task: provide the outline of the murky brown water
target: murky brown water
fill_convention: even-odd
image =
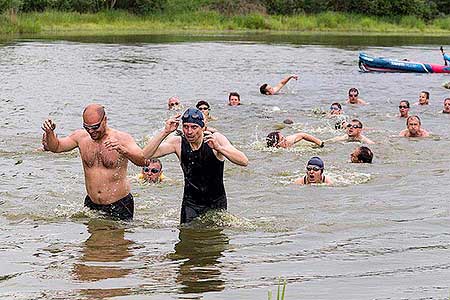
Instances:
[[[127,39],[90,38],[67,41],[24,40],[6,42],[0,46],[0,250],[0,299],[267,299],[267,290],[275,290],[278,276],[287,279],[286,299],[447,299],[449,294],[450,259],[449,208],[447,192],[450,175],[449,117],[438,113],[450,93],[440,86],[450,77],[437,74],[367,74],[358,72],[357,57],[360,50],[375,55],[438,63],[442,61],[435,39],[366,39],[359,37],[290,39],[231,37],[214,39],[169,37],[157,39],[131,38]],[[93,101],[103,103],[107,109],[110,126],[130,133],[140,142],[160,129],[167,115],[166,102],[171,95],[179,95],[186,107],[201,99],[209,101],[218,120],[211,124],[222,132],[250,158],[250,166],[244,169],[226,162],[225,183],[229,199],[229,214],[208,216],[198,228],[178,228],[183,181],[181,169],[175,156],[163,158],[165,173],[173,181],[157,186],[132,185],[136,201],[135,222],[124,224],[102,219],[82,207],[85,194],[82,169],[78,153],[52,154],[35,151],[40,143],[42,121],[50,116],[56,123],[58,135],[63,136],[80,127],[82,107]],[[345,100],[348,88],[358,86],[362,98],[371,103],[364,107],[344,107],[347,114],[360,118],[369,129],[365,134],[379,143],[372,147],[376,157],[373,165],[355,165],[347,162],[355,144],[333,144],[319,150],[303,143],[292,150],[267,151],[263,146],[264,136],[289,117],[296,123],[282,129],[286,135],[301,130],[325,139],[337,134],[316,110],[327,110],[331,102]],[[404,128],[404,121],[395,117],[399,99],[415,102],[421,89],[431,91],[431,105],[425,108],[413,107],[411,111],[420,115],[424,127],[433,133],[431,138],[420,140],[397,138],[398,132]],[[326,172],[337,184],[331,187],[295,187],[290,182],[303,175],[306,161],[315,154],[325,159]],[[299,81],[289,83],[281,95],[270,97],[259,95],[258,86],[265,82],[274,84],[289,73],[299,73]],[[243,105],[237,109],[226,106],[228,91],[240,91]],[[140,170],[132,165],[129,170],[132,176]]]

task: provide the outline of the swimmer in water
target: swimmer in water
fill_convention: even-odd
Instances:
[[[348,98],[346,101],[347,104],[358,104],[363,105],[367,104],[366,102],[358,97],[359,95],[359,90],[356,88],[350,88],[348,92]]]
[[[415,105],[419,105],[421,106],[425,105],[429,105],[430,93],[427,91],[421,91],[419,95],[419,99],[417,103],[413,104]]]
[[[157,158],[147,159],[147,164],[142,169],[140,174],[139,175],[139,179],[144,182],[151,183],[160,183],[165,179],[165,175],[163,174],[162,165],[161,161]]]
[[[445,98],[444,100],[442,113],[446,114],[450,114],[450,98]]]
[[[182,109],[182,106],[180,100],[178,96],[173,96],[168,99],[168,110],[178,110]]]
[[[236,107],[241,105],[241,102],[239,93],[235,92],[230,92],[229,94],[228,105]]]
[[[284,136],[280,131],[275,131],[268,134],[266,138],[267,147],[288,148],[292,147],[301,140],[305,140],[309,142],[314,143],[320,147],[324,147],[324,142],[321,140],[311,135],[304,133],[300,132],[289,136]]]
[[[279,92],[291,79],[298,80],[298,75],[293,74],[293,75],[288,76],[280,81],[274,88],[266,83],[260,86],[260,93],[264,95],[273,95]]]
[[[52,120],[46,120],[41,127],[45,133],[45,144],[48,150],[55,153],[66,152],[78,148],[83,165],[87,195],[84,202],[85,206],[93,210],[101,211],[114,218],[124,220],[132,220],[134,212],[134,202],[127,176],[128,160],[139,166],[145,166],[145,160],[141,149],[129,134],[110,128],[104,107],[97,104],[90,104],[83,110],[83,129],[76,130],[67,137],[58,138],[54,131],[56,127]]]
[[[371,150],[368,147],[362,146],[361,147],[357,147],[351,154],[350,156],[352,164],[353,163],[372,163],[373,158],[373,154]]]
[[[368,144],[374,144],[374,142],[361,134],[363,126],[363,125],[359,120],[355,119],[354,118],[351,122],[346,125],[347,133],[346,135],[333,138],[327,141],[328,142],[337,142],[341,141],[352,142],[360,142]]]
[[[298,179],[293,183],[301,185],[314,184],[324,184],[329,185],[333,184],[332,180],[327,176],[324,175],[324,163],[322,159],[318,157],[312,157],[308,162],[306,168],[306,175]]]
[[[149,142],[144,148],[143,153],[146,158],[155,158],[174,153],[179,158],[184,177],[184,191],[181,212],[181,223],[188,223],[197,217],[212,209],[227,210],[227,199],[223,182],[224,162],[228,160],[237,165],[248,166],[248,158],[240,151],[233,146],[225,136],[218,132],[213,133],[205,132],[204,115],[196,108],[188,108],[181,116],[183,136],[168,136],[179,127],[180,119],[180,114],[166,120],[165,128],[153,138]]]
[[[406,123],[407,128],[402,131],[401,131],[399,135],[405,137],[427,137],[429,136],[429,132],[422,128],[421,127],[421,122],[420,118],[416,115],[414,115],[408,117]]]
[[[398,107],[399,109],[399,117],[402,118],[408,118],[409,116],[410,105],[409,101],[405,100],[401,100]]]

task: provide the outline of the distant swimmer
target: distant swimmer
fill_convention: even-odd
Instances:
[[[409,101],[405,100],[401,100],[398,107],[399,109],[399,117],[402,118],[408,118],[409,116],[410,105]]]
[[[350,156],[352,164],[353,163],[372,163],[373,158],[373,154],[371,150],[368,147],[362,146],[361,147],[357,147],[351,154]]]
[[[182,107],[181,102],[178,96],[173,96],[168,99],[168,110],[179,110],[183,108],[183,105]]]
[[[348,116],[344,115],[343,112],[341,104],[337,102],[333,102],[330,107],[330,111],[327,118],[331,118],[335,119],[334,127],[336,130],[345,128],[347,124],[347,122]]]
[[[189,108],[181,116],[183,136],[171,136],[165,141],[169,134],[177,129],[179,125],[179,115],[168,119],[163,130],[150,140],[143,150],[145,158],[155,158],[175,153],[179,159],[185,180],[181,214],[181,223],[187,223],[210,210],[215,209],[227,210],[227,199],[223,182],[224,164],[225,158],[236,165],[247,166],[248,160],[245,154],[235,148],[224,135],[218,132],[212,133],[205,131],[205,124],[203,115],[197,108]]]
[[[49,151],[56,153],[65,152],[78,148],[80,153],[85,177],[85,182],[87,194],[84,204],[88,208],[105,212],[109,216],[123,220],[129,220],[133,218],[134,208],[134,200],[130,191],[130,187],[127,177],[127,170],[128,160],[139,166],[146,165],[141,149],[129,134],[108,127],[106,113],[103,106],[96,104],[89,104],[83,111],[83,129],[76,130],[67,137],[58,138],[54,131],[56,127],[52,120],[46,120],[41,127],[45,132],[45,142]],[[119,142],[127,149],[119,146]]]
[[[407,128],[402,131],[401,131],[399,135],[405,137],[427,137],[429,136],[429,132],[422,128],[421,127],[421,121],[418,115],[412,115],[407,118],[406,124]]]
[[[358,97],[359,95],[359,90],[356,88],[350,88],[348,92],[348,98],[346,101],[347,104],[359,104],[364,105],[368,103]]]
[[[293,75],[288,76],[280,81],[274,88],[266,83],[260,86],[260,93],[264,95],[273,95],[277,93],[292,79],[296,80],[298,79],[298,75],[293,74]]]
[[[160,160],[156,158],[152,158],[147,160],[146,164],[147,165],[142,168],[140,175],[139,173],[139,179],[143,181],[143,182],[154,183],[158,183],[162,182],[165,178],[165,176],[162,169],[162,164]]]
[[[306,175],[298,179],[293,183],[301,185],[314,184],[324,184],[329,185],[333,184],[332,180],[327,176],[324,175],[324,163],[322,159],[318,157],[312,157],[308,162],[306,168]]]
[[[241,104],[240,94],[236,92],[230,92],[228,98],[228,105],[236,107],[236,106],[240,106]]]
[[[419,95],[419,99],[417,103],[413,104],[416,105],[421,105],[419,106],[429,105],[430,95],[431,94],[427,91],[421,91]]]
[[[353,142],[360,142],[368,144],[375,144],[373,141],[361,134],[363,126],[362,122],[356,119],[352,119],[351,122],[346,125],[347,133],[346,135],[333,138],[325,142],[338,142],[342,141]]]
[[[442,113],[446,114],[450,114],[450,98],[445,98],[444,100]]]
[[[211,108],[209,103],[207,101],[201,100],[197,102],[196,107],[198,109],[202,112],[205,118],[205,120],[209,121],[213,121],[218,119],[214,117],[210,114],[210,112]]]
[[[305,140],[309,142],[314,143],[320,147],[324,147],[324,142],[321,140],[311,135],[301,132],[292,135],[284,136],[280,131],[275,131],[268,134],[266,138],[267,147],[285,148],[289,148],[293,146],[302,140]]]

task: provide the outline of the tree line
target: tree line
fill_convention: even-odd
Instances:
[[[94,13],[105,10],[126,10],[132,13],[145,15],[159,13],[185,12],[203,10],[215,10],[226,15],[237,14],[257,13],[275,15],[313,14],[329,11],[384,17],[393,17],[409,15],[414,16],[426,21],[445,16],[450,14],[449,0],[0,0],[0,12],[41,12],[46,10],[69,11],[84,13]]]

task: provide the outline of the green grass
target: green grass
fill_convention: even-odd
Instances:
[[[25,13],[17,15],[17,19],[14,23],[5,15],[0,15],[0,34],[69,34],[74,33],[99,34],[167,33],[204,31],[221,32],[234,31],[243,32],[247,31],[278,32],[321,32],[372,33],[395,34],[402,33],[425,34],[450,34],[450,18],[439,18],[428,24],[411,16],[400,17],[395,19],[381,18],[360,15],[329,12],[312,15],[281,16],[265,15],[254,13],[229,17],[223,15],[215,11],[205,10],[199,10],[192,12],[181,11],[177,12],[175,7],[178,0],[171,0],[173,13],[156,14],[145,16],[134,15],[124,11],[104,11],[94,14],[83,14],[71,12],[48,11],[41,13]]]
[[[277,290],[277,296],[276,300],[285,300],[285,296],[286,284],[287,284],[286,280],[283,280],[282,282],[281,278],[278,279]],[[268,291],[268,300],[272,300],[272,292],[270,291]]]

